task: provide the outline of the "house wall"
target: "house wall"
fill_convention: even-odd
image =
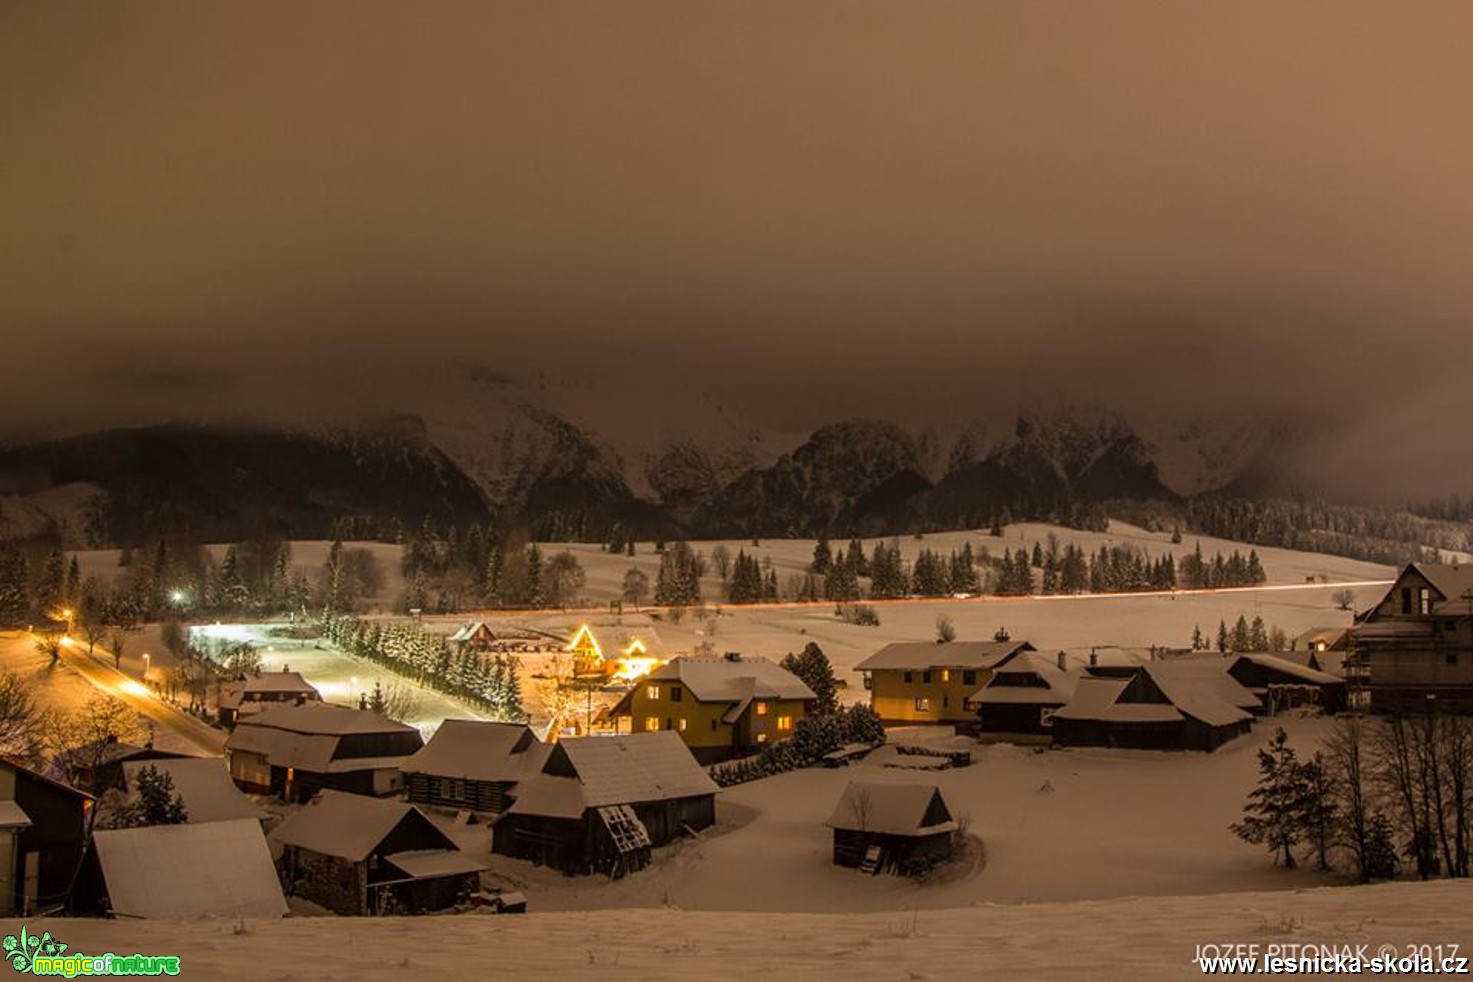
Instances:
[[[637,803],[632,806],[649,833],[653,846],[659,846],[686,835],[685,826],[696,832],[715,824],[714,804],[715,794],[710,794],[661,802]]]
[[[1042,721],[1045,710],[1057,710],[1063,703],[1052,703],[1002,704],[983,704],[977,708],[975,728],[978,732],[1037,735],[1047,735],[1053,732],[1052,724],[1045,726]]]
[[[284,893],[314,902],[340,915],[355,916],[367,914],[367,885],[366,866],[343,859],[288,845],[284,849],[278,868]]]
[[[1355,637],[1355,651],[1367,668],[1372,710],[1384,712],[1423,712],[1429,704],[1428,697],[1434,697],[1438,711],[1473,713],[1473,616],[1451,612],[1441,616],[1421,613],[1421,590],[1431,590],[1431,584],[1415,570],[1408,567],[1368,617],[1367,622],[1396,623],[1421,626],[1421,636],[1402,638],[1371,638],[1357,633]]]
[[[32,825],[17,834],[18,867],[23,877],[28,854],[35,853],[38,872],[34,908],[47,909],[65,904],[74,879],[82,860],[86,838],[90,800],[20,771],[11,771],[15,781],[14,800],[31,819]]]
[[[929,723],[970,721],[974,716],[966,708],[966,699],[987,683],[991,676],[990,669],[937,669],[926,670],[874,670],[869,673],[870,703],[872,709],[887,723]],[[927,700],[923,708],[917,706],[917,700]],[[925,681],[929,672],[930,682]]]
[[[882,849],[880,871],[905,874],[917,871],[949,857],[952,852],[952,834],[948,832],[929,835],[906,836],[840,829],[833,829],[833,861],[835,865],[852,868],[859,868],[870,845],[877,845]]]
[[[742,717],[733,724],[721,720],[732,707],[730,702],[699,702],[681,682],[641,682],[631,694],[629,704],[630,732],[637,733],[668,729],[677,732],[701,761],[710,762],[759,747],[792,735],[792,730],[779,730],[779,718],[788,717],[794,726],[806,714],[807,706],[802,700],[762,700],[766,713],[758,713],[758,702],[751,703]],[[651,697],[651,689],[658,689],[658,697]],[[656,726],[648,725],[651,718],[655,720]],[[679,699],[675,699],[675,690],[679,690]]]
[[[509,805],[508,792],[511,782],[462,780],[457,783],[452,779],[421,773],[405,774],[408,791],[408,801],[419,804],[499,814]],[[459,793],[455,793],[458,785]]]

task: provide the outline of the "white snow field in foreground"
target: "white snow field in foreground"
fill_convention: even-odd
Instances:
[[[182,978],[200,980],[403,982],[407,979],[512,978],[524,981],[584,979],[692,982],[704,978],[823,980],[1148,980],[1202,977],[1194,960],[1198,945],[1290,946],[1323,945],[1342,951],[1363,947],[1372,956],[1385,944],[1404,954],[1413,945],[1473,947],[1473,884],[1453,880],[1300,891],[1002,906],[866,915],[720,913],[657,909],[495,916],[473,915],[395,919],[313,918],[245,921],[242,934],[233,920],[192,922],[51,920],[30,922],[29,931],[47,930],[80,953],[178,955]],[[16,934],[20,923],[6,920],[0,932]]]

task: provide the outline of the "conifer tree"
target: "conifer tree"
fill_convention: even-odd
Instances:
[[[829,541],[826,535],[820,534],[814,549],[813,560],[810,568],[812,572],[818,575],[827,575],[832,567],[833,559]]]
[[[788,653],[779,665],[803,681],[817,696],[816,714],[829,715],[838,711],[837,682],[830,661],[816,642],[809,642],[799,654]]]
[[[1258,785],[1250,792],[1243,819],[1230,828],[1240,838],[1252,844],[1265,845],[1275,857],[1275,863],[1293,869],[1296,865],[1293,849],[1304,837],[1306,803],[1308,798],[1304,773],[1284,730],[1279,728],[1267,748],[1258,750],[1260,779]]]

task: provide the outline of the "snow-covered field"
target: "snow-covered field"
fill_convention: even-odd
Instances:
[[[178,955],[182,978],[222,980],[401,982],[407,978],[507,977],[534,982],[586,979],[688,982],[714,977],[860,982],[980,979],[1028,980],[1170,980],[1198,976],[1197,945],[1237,944],[1268,950],[1314,944],[1375,952],[1387,944],[1404,955],[1410,945],[1458,945],[1464,955],[1473,943],[1473,912],[1467,883],[1445,881],[1284,892],[1021,905],[878,914],[735,914],[646,907],[587,913],[535,913],[525,916],[469,916],[386,921],[343,918],[188,922],[51,920],[30,922],[29,930],[49,930],[76,951]],[[17,933],[20,923],[4,920],[0,932]]]

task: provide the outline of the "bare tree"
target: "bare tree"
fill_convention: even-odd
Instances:
[[[45,754],[44,726],[45,715],[36,703],[32,693],[33,687],[17,674],[7,670],[0,670],[0,754],[21,759],[31,763],[39,763]]]
[[[1331,598],[1339,610],[1348,611],[1352,609],[1356,598],[1354,591],[1348,588],[1343,588],[1333,592]]]
[[[125,642],[125,636],[120,632],[114,632],[109,639],[109,643],[115,662],[115,668],[121,668],[121,659],[124,652]]]
[[[944,614],[940,614],[936,620],[936,629],[938,642],[945,643],[949,643],[955,640],[956,636],[956,629],[950,617]]]
[[[622,589],[622,598],[634,605],[637,612],[640,605],[649,594],[649,579],[647,574],[637,567],[631,566],[624,575]]]
[[[731,570],[731,555],[729,549],[723,544],[718,544],[713,547],[711,554],[711,562],[720,578],[724,583],[728,580]]]
[[[80,710],[54,717],[48,738],[70,781],[75,784],[88,778],[106,757],[111,743],[117,742],[130,743],[142,738],[144,727],[137,713],[120,700],[99,692],[88,700]]]
[[[60,660],[62,641],[59,636],[51,635],[42,635],[35,643],[35,648],[39,653],[49,656],[52,667]]]
[[[1373,809],[1371,781],[1370,736],[1367,722],[1360,716],[1346,716],[1337,720],[1336,727],[1324,743],[1325,760],[1335,782],[1340,813],[1343,819],[1339,842],[1350,852],[1359,882],[1368,882],[1371,877],[1370,825]]]

